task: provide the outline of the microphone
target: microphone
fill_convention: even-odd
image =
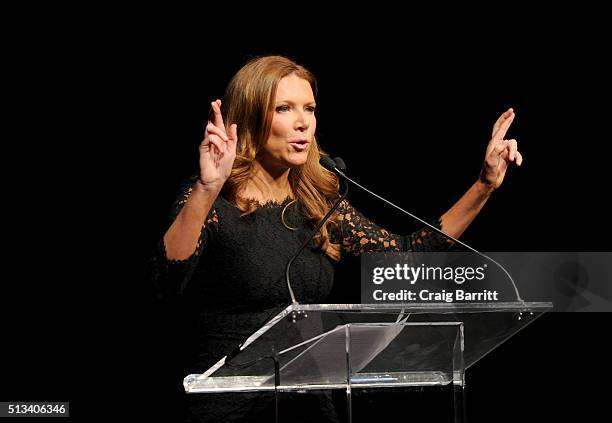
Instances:
[[[346,170],[346,166],[341,158],[336,158],[335,160],[328,156],[323,156],[319,161],[319,162],[323,167],[332,172],[337,173],[338,173],[338,169],[342,166],[345,168],[339,170]]]
[[[337,166],[341,171],[346,171],[346,165],[342,158],[338,157],[337,157],[333,159]]]
[[[436,227],[415,215],[403,209],[359,184],[345,174],[346,168],[342,159],[338,158],[338,162],[328,157],[325,157],[320,160],[320,164],[330,171],[334,172],[341,177],[344,181],[352,183],[361,189],[390,205],[413,218],[424,224],[438,233],[451,240],[461,245],[482,257],[490,261],[500,268],[506,275],[509,279],[514,289],[518,301],[524,303],[524,301],[520,296],[518,289],[513,279],[505,268],[499,263],[487,255],[477,250],[465,243],[445,233]]]
[[[285,269],[285,277],[287,286],[293,306],[299,304],[297,301],[290,283],[290,267],[294,261],[315,236],[319,230],[327,221],[348,193],[348,184],[344,182],[340,195],[331,208],[321,221],[316,226],[309,237],[308,236],[288,262]],[[346,170],[346,166],[343,160],[340,158],[333,160],[328,156],[324,156],[319,161],[322,166],[330,171],[330,163],[333,164],[334,168],[341,168]],[[294,323],[298,318],[307,317],[301,315],[301,312],[294,312],[290,316]]]

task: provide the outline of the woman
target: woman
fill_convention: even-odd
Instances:
[[[199,173],[186,182],[172,210],[171,223],[152,261],[153,278],[162,295],[180,294],[191,305],[185,308],[193,312],[195,345],[187,359],[186,370],[190,373],[204,372],[258,327],[273,310],[290,301],[284,278],[285,264],[339,196],[337,177],[319,165],[319,158],[325,154],[318,146],[316,138],[316,81],[309,71],[284,57],[268,56],[251,60],[234,76],[227,89],[224,100],[212,102],[212,114],[199,149]],[[292,266],[292,290],[300,303],[323,303],[331,290],[335,264],[343,255],[377,251],[426,251],[447,249],[450,244],[446,238],[426,228],[407,236],[394,235],[379,227],[359,213],[345,199],[330,220],[316,235],[310,249],[305,249]],[[456,238],[461,235],[480,210],[490,195],[502,182],[509,162],[522,163],[516,140],[505,140],[504,136],[514,118],[513,109],[508,109],[496,122],[479,178],[457,203],[436,222],[444,232]],[[261,403],[250,401],[229,405],[213,404],[202,395],[190,395],[188,409],[191,421],[233,421],[254,414]],[[324,401],[320,405],[323,409],[329,405]]]

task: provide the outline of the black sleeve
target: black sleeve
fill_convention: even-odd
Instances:
[[[366,252],[411,251],[443,251],[449,249],[453,243],[449,239],[427,227],[421,229],[406,236],[394,234],[378,226],[359,212],[344,199],[337,210],[336,217],[330,231],[330,241],[334,243],[340,243],[343,254],[349,253],[356,256]],[[440,229],[440,219],[431,224]]]
[[[155,294],[160,299],[182,293],[198,263],[203,250],[219,224],[219,219],[216,209],[213,205],[201,229],[199,240],[194,251],[191,256],[184,260],[168,260],[163,237],[158,243],[149,261],[147,268],[147,279],[152,283]],[[172,224],[187,201],[192,191],[197,176],[193,176],[182,184],[177,197],[171,208],[170,217],[166,229]]]

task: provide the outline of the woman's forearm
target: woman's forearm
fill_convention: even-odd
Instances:
[[[494,190],[478,180],[468,190],[441,218],[441,228],[447,234],[455,238],[459,238],[480,211]]]
[[[165,234],[163,239],[166,250],[167,258],[171,260],[184,260],[190,257],[195,251],[205,219],[212,207],[220,191],[217,189],[208,189],[198,181],[193,186],[190,194],[185,204],[170,227]]]

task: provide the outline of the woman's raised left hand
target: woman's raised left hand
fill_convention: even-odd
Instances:
[[[493,126],[492,137],[487,147],[484,162],[481,170],[479,179],[485,186],[491,190],[497,189],[503,182],[506,172],[510,162],[514,162],[518,167],[522,164],[523,158],[518,148],[516,139],[505,139],[506,134],[515,117],[514,110],[510,108],[501,115]]]

